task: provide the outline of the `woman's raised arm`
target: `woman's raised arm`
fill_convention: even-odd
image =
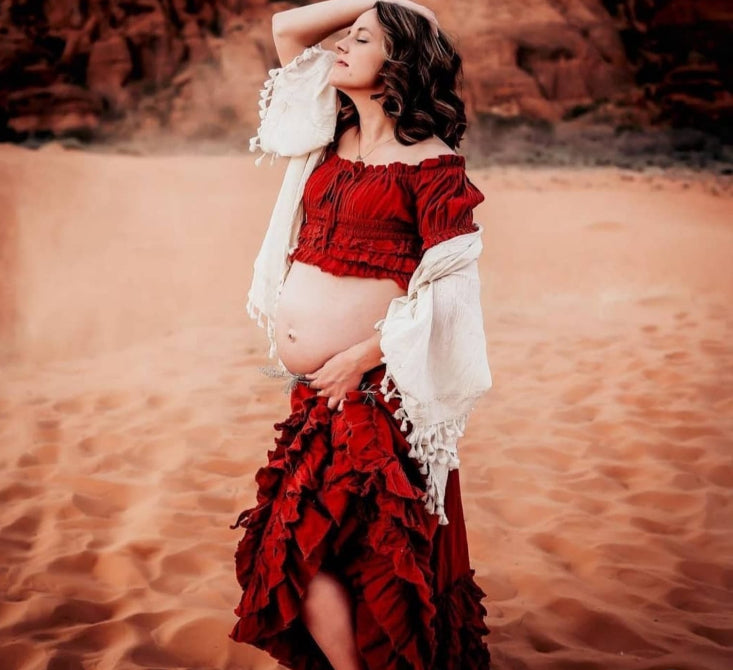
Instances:
[[[272,31],[276,50],[282,66],[286,65],[306,48],[318,43],[335,32],[351,25],[361,14],[374,6],[376,0],[324,0],[316,3],[293,8],[275,13],[272,18]],[[437,30],[437,20],[433,11],[411,0],[386,0],[402,5],[423,15],[432,22]]]
[[[318,43],[333,33],[350,25],[363,13],[374,5],[374,0],[323,0],[323,1],[286,10],[275,13],[272,18],[272,31],[276,50],[282,66],[286,65],[306,48]]]

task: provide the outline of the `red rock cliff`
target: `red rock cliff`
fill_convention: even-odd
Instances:
[[[69,134],[91,139],[167,132],[189,138],[244,136],[257,126],[257,92],[269,68],[278,65],[270,33],[270,16],[293,4],[258,0],[34,0],[11,0],[0,5],[0,137],[19,141],[32,134],[46,136]],[[436,10],[443,27],[457,38],[464,60],[465,94],[470,120],[484,115],[543,119],[554,122],[587,114],[590,119],[612,124],[631,119],[638,124],[666,122],[712,128],[731,123],[730,63],[724,51],[731,34],[733,9],[723,0],[455,0],[449,3],[425,2]]]

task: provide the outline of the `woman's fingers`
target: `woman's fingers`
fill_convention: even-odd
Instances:
[[[317,396],[328,396],[327,407],[331,410],[342,411],[345,397],[329,396],[327,392],[323,389],[319,389],[316,393]]]

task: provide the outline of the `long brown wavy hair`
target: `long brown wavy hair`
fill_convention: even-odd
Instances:
[[[384,86],[384,92],[371,95],[372,99],[380,100],[385,115],[395,120],[395,137],[401,144],[410,145],[436,135],[454,150],[459,145],[466,128],[465,104],[459,94],[463,81],[462,60],[450,38],[439,28],[437,36],[433,32],[433,24],[420,14],[398,4],[378,0],[374,5],[381,26],[385,33],[385,47],[388,55],[378,75]],[[349,127],[358,125],[359,119],[356,107],[349,97],[338,90],[340,109],[336,124],[334,144]]]

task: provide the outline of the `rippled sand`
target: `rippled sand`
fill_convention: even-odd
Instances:
[[[53,145],[36,152],[0,145],[0,253],[5,275],[0,287],[0,552],[0,654],[3,670],[160,668],[275,669],[269,656],[228,639],[238,595],[232,557],[240,532],[227,528],[240,510],[254,502],[254,475],[273,443],[273,423],[288,415],[283,383],[257,372],[267,362],[264,333],[243,312],[253,258],[266,225],[284,164],[254,168],[252,156],[144,158],[69,152]],[[475,216],[485,227],[482,269],[485,324],[494,385],[473,414],[461,446],[461,480],[473,564],[487,600],[490,647],[496,670],[725,670],[733,656],[733,512],[730,492],[733,485],[733,233],[730,190],[723,184],[679,173],[495,168],[468,172],[487,197]]]

